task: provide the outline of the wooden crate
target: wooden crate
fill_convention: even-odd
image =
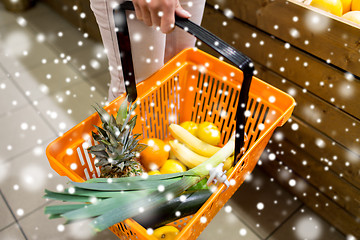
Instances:
[[[302,201],[326,220],[345,234],[360,237],[360,78],[360,27],[340,18],[295,1],[275,0],[208,0],[202,25],[247,55],[254,61],[258,77],[292,95],[297,102],[291,121],[275,133],[262,157],[262,167]],[[270,153],[276,154],[276,160],[269,160]],[[291,179],[296,180],[296,185],[288,184]],[[211,52],[206,46],[199,47]]]

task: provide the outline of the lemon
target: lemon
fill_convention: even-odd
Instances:
[[[310,4],[310,5],[323,10],[331,13],[338,16],[342,16],[343,10],[343,8],[341,0],[312,0]]]
[[[180,232],[179,231],[176,227],[172,226],[163,226],[158,228],[153,231],[153,236],[160,240],[171,240],[175,239],[176,235]]]
[[[198,124],[192,121],[187,121],[183,122],[179,125],[188,131],[193,135],[196,136],[198,129]]]
[[[230,156],[232,157],[228,157],[224,162],[223,170],[229,170],[232,166],[234,162],[234,156]]]
[[[217,126],[210,122],[206,122],[206,121],[199,124],[197,133],[197,137],[203,141],[213,145],[217,145],[220,143],[220,139],[221,135],[219,130],[217,127]]]
[[[160,173],[162,174],[166,174],[173,173],[183,172],[187,170],[186,166],[179,161],[177,160],[172,159],[168,159],[160,169]]]

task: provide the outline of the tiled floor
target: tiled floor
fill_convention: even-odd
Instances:
[[[107,61],[101,44],[86,37],[45,5],[38,3],[35,8],[23,14],[14,14],[7,12],[0,3],[0,123],[2,127],[0,145],[0,208],[1,212],[0,225],[0,239],[39,239],[117,239],[108,229],[95,236],[88,235],[86,224],[67,225],[64,229],[61,220],[48,220],[42,210],[49,202],[42,198],[44,188],[54,189],[67,183],[67,179],[60,176],[51,169],[45,155],[45,149],[48,143],[86,117],[93,111],[91,107],[92,103],[104,103],[106,99],[109,77],[107,70]],[[312,212],[294,197],[284,190],[257,167],[254,172],[213,220],[199,238],[203,240],[220,239],[242,239],[257,240],[261,239],[278,240],[301,239],[345,239],[347,238]],[[79,45],[80,40],[84,45]]]

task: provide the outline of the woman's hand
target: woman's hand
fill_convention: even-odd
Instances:
[[[133,0],[133,2],[137,19],[142,21],[149,26],[161,27],[159,28],[163,33],[167,33],[171,32],[174,27],[175,19],[175,14],[181,17],[186,18],[191,17],[190,13],[183,9],[180,4],[178,0]]]

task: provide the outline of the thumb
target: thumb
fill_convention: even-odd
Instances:
[[[182,8],[178,0],[177,3],[175,10],[175,14],[180,17],[185,18],[190,18],[191,16],[191,14],[189,12]]]

